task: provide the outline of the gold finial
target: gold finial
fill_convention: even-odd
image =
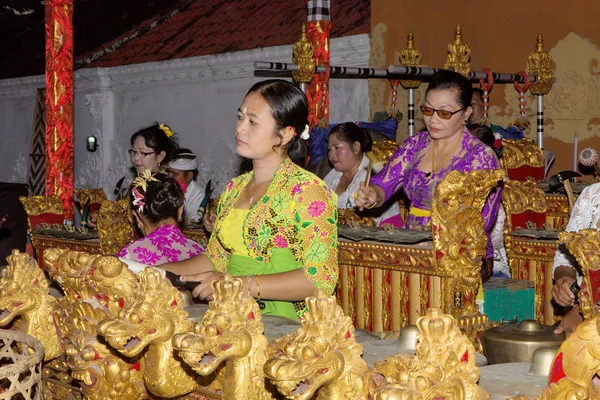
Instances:
[[[528,57],[527,65],[529,74],[534,74],[538,76],[536,82],[530,84],[530,89],[531,93],[536,95],[541,94],[543,95],[548,94],[552,86],[552,67],[553,61],[551,55],[544,50],[543,38],[542,34],[538,34],[535,51]]]
[[[470,58],[471,50],[462,40],[462,33],[460,24],[456,26],[454,42],[448,45],[448,51],[447,60],[443,67],[446,69],[453,69],[457,72],[468,78],[470,71]]]
[[[313,57],[315,50],[314,44],[307,39],[307,32],[306,25],[302,23],[302,31],[300,39],[296,41],[292,48],[293,53],[292,62],[298,66],[298,70],[291,73],[294,80],[301,83],[309,83],[313,78],[315,70],[315,63]]]
[[[399,61],[402,65],[406,66],[417,67],[421,65],[422,59],[422,54],[415,48],[414,43],[414,36],[412,32],[409,32],[407,42],[407,48],[401,51],[399,57]],[[403,88],[407,89],[410,88],[416,88],[420,85],[421,81],[419,80],[401,80],[400,82]]]

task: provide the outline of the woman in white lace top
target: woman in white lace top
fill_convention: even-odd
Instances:
[[[578,307],[575,303],[575,297],[569,288],[576,280],[580,280],[579,266],[574,258],[561,245],[555,255],[553,269],[553,275],[555,282],[552,290],[552,294],[555,301],[559,305],[572,308],[564,317],[555,332],[560,333],[564,331],[568,334],[582,321]],[[593,228],[600,229],[600,182],[585,188],[575,203],[568,223],[566,229],[567,232],[575,232],[580,230]]]

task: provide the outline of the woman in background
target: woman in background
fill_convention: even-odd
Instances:
[[[350,122],[346,122],[335,126],[330,132],[328,150],[328,157],[334,168],[323,178],[325,182],[338,196],[338,208],[356,208],[353,195],[359,188],[359,183],[365,181],[370,163],[365,153],[371,151],[373,142],[370,134],[365,130]],[[379,227],[385,224],[391,224],[400,229],[403,224],[398,203],[392,200],[390,204],[385,204],[374,212],[376,222]]]

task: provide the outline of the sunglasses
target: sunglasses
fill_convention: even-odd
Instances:
[[[431,116],[436,112],[438,116],[442,119],[447,120],[451,119],[453,115],[462,111],[467,108],[465,107],[464,107],[456,111],[451,111],[435,109],[425,106],[421,106],[420,108],[424,116]]]

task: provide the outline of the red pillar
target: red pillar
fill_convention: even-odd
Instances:
[[[63,202],[65,219],[72,219],[73,211],[72,195],[73,183],[73,27],[72,23],[73,7],[73,0],[46,0],[45,12],[46,48],[46,195],[58,195]]]

